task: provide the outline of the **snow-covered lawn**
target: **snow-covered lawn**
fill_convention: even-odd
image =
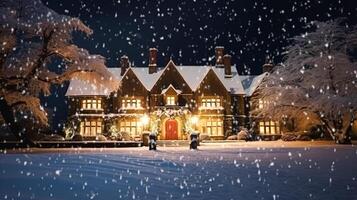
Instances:
[[[148,151],[146,147],[136,148],[106,149],[71,149],[53,150],[33,149],[34,153],[9,153],[0,155],[0,199],[106,199],[220,199],[357,199],[357,146],[349,146],[319,145],[308,143],[284,143],[284,148],[279,147],[282,143],[266,143],[244,143],[237,145],[228,145],[224,147],[217,145],[202,145],[198,151],[191,151],[184,147],[174,147],[160,148],[155,152]]]

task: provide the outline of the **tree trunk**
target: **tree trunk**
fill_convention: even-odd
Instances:
[[[335,133],[333,130],[334,126],[333,128],[332,122],[331,124],[326,118],[320,117],[320,121],[321,120],[323,125],[325,128],[325,129],[333,140],[337,139],[336,138]]]
[[[350,144],[351,142],[350,133],[352,126],[353,120],[354,120],[351,114],[351,113],[347,112],[349,113],[345,113],[342,118],[342,127],[338,132],[336,136],[336,143],[343,144]]]
[[[14,113],[12,108],[6,101],[4,97],[0,97],[0,112],[6,124],[9,128],[12,134],[20,141],[27,145],[31,145],[33,144],[32,139],[31,141],[23,131],[22,133],[21,125],[16,122],[15,121]]]

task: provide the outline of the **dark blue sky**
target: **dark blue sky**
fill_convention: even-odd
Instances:
[[[87,40],[76,39],[79,44],[94,53],[99,53],[106,57],[110,66],[116,65],[121,55],[128,54],[129,58],[138,66],[147,66],[147,52],[149,47],[157,47],[160,53],[159,62],[164,65],[171,56],[177,64],[209,64],[208,58],[214,54],[214,49],[216,45],[226,46],[226,52],[231,54],[240,71],[242,71],[244,65],[252,69],[253,73],[258,73],[267,53],[274,56],[277,63],[281,60],[280,55],[287,43],[287,39],[302,32],[305,24],[315,20],[327,20],[342,16],[356,19],[357,5],[355,0],[340,1],[336,0],[309,0],[278,0],[232,0],[228,1],[220,0],[195,0],[183,1],[163,0],[159,1],[123,0],[66,0],[48,0],[47,3],[49,7],[60,13],[78,17],[94,30],[94,35]]]
[[[147,66],[148,54],[149,47],[155,47],[159,49],[158,61],[160,66],[164,66],[171,57],[176,64],[213,64],[215,60],[209,61],[209,57],[214,56],[214,47],[218,45],[225,46],[226,52],[232,55],[233,62],[241,73],[249,73],[256,74],[261,72],[261,67],[267,55],[273,56],[275,64],[281,61],[285,46],[289,43],[288,39],[306,31],[305,25],[315,20],[324,21],[341,17],[347,17],[352,23],[357,22],[357,0],[351,0],[255,0],[209,0],[205,1],[201,0],[177,1],[169,0],[153,1],[129,0],[43,0],[48,6],[59,13],[78,17],[94,30],[94,34],[89,38],[83,38],[83,35],[76,35],[74,42],[96,54],[100,54],[107,58],[107,66],[118,66],[118,58],[125,54],[138,66]],[[63,103],[65,88],[61,88],[56,95],[49,97],[48,107],[56,107],[54,123],[63,122],[66,118],[66,105]]]

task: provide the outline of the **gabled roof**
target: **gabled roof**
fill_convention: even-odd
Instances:
[[[170,88],[174,91],[175,91],[176,94],[180,94],[183,92],[180,90],[178,90],[175,88],[174,87],[171,83],[168,87],[162,90],[161,94],[164,94],[170,90]]]
[[[110,71],[108,72],[111,72],[116,79],[120,81],[122,80],[123,76],[119,75],[121,74],[121,69],[116,67],[115,68],[111,67],[113,68],[106,68]]]
[[[154,85],[160,77],[163,72],[163,69],[159,70],[155,73],[149,74],[148,72],[148,68],[146,67],[131,67],[131,68],[135,74],[142,83],[147,90],[150,91]]]
[[[184,80],[193,91],[196,91],[202,81],[208,73],[210,69],[212,69],[226,89],[226,90],[232,94],[240,94],[248,96],[251,96],[263,79],[267,74],[267,73],[262,74],[257,76],[243,76],[239,75],[237,71],[235,66],[232,66],[232,77],[226,79],[224,72],[224,68],[218,68],[214,66],[191,66],[193,65],[176,66],[171,60],[164,68],[158,68],[156,73],[149,74],[149,71],[147,67],[129,67],[147,90],[151,91],[155,84],[160,78],[167,67],[172,63]],[[69,87],[67,91],[66,96],[86,96],[86,95],[90,96],[94,95],[103,96],[109,95],[112,91],[97,83],[88,81],[84,81],[77,79],[72,79],[70,83]],[[129,70],[122,76],[120,75],[121,69],[119,68],[108,68],[108,69],[118,81],[123,81],[122,80],[125,75]]]
[[[257,88],[261,83],[263,80],[269,73],[266,72],[260,75],[250,75],[240,76],[242,81],[242,84],[244,88],[245,92],[245,96],[249,97],[253,95],[253,94]]]
[[[211,67],[209,66],[176,66],[177,69],[182,76],[186,81],[190,88],[194,91],[198,88],[199,85],[202,81],[208,72]]]
[[[91,80],[71,79],[69,86],[65,95],[66,96],[108,96],[113,91],[104,85]]]
[[[212,67],[213,71],[215,72],[217,76],[223,84],[227,90],[228,91],[232,93],[230,94],[245,94],[245,92],[241,82],[240,76],[237,71],[235,67],[232,67],[232,77],[230,78],[225,78],[225,75],[224,68],[220,68]]]
[[[161,74],[159,78],[158,79],[158,80],[161,79],[162,76],[165,76],[166,72],[170,73],[169,72],[171,66],[173,69],[173,70],[177,71],[178,75],[179,76],[181,77],[185,85],[187,85],[190,90],[191,91],[195,91],[190,85],[187,81],[187,80],[179,70],[175,63],[171,60],[166,64],[166,65],[164,69],[161,70]],[[153,89],[153,88],[157,83],[156,81],[151,89]]]

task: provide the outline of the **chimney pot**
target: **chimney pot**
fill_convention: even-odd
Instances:
[[[224,48],[223,46],[219,46],[215,47],[215,55],[216,63],[216,67],[223,68],[224,64],[223,62]]]
[[[223,56],[223,62],[224,66],[225,78],[230,78],[234,75],[232,75],[231,64],[231,56],[227,54]]]
[[[122,56],[120,61],[121,73],[120,75],[123,76],[128,68],[130,67],[129,59],[128,56],[124,55],[125,56]]]
[[[266,58],[265,64],[261,67],[263,68],[263,73],[267,72],[269,73],[273,70],[274,66],[272,61],[268,55]]]
[[[149,74],[156,73],[157,71],[157,56],[158,50],[155,48],[150,48],[149,51]]]

